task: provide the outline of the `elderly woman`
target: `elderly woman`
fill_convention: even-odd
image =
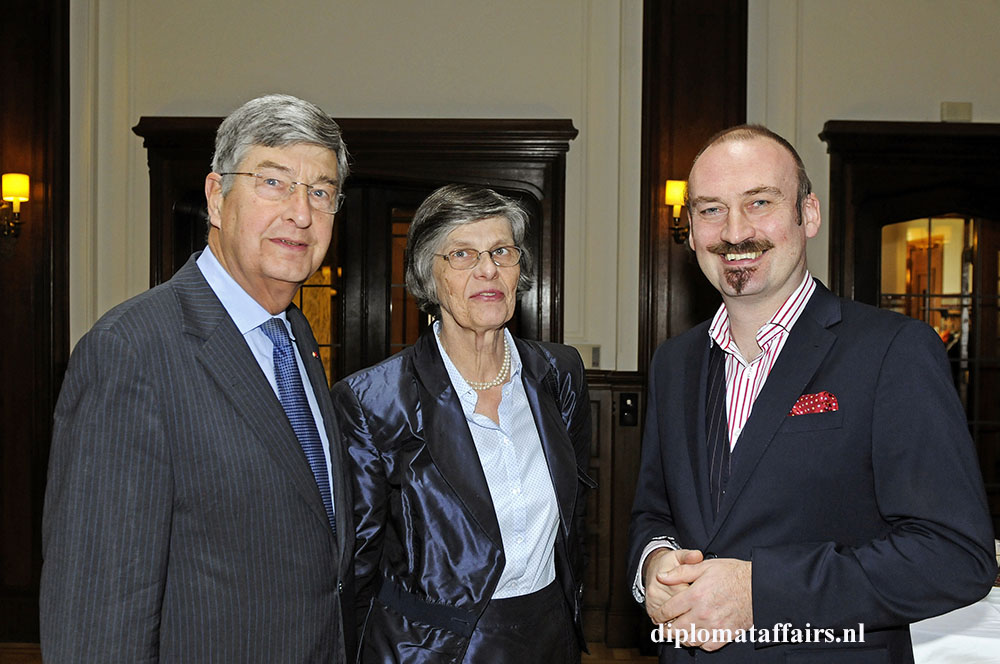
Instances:
[[[524,245],[527,217],[519,203],[482,187],[450,185],[433,192],[420,206],[409,229],[405,284],[422,309],[437,319],[414,346],[333,386],[333,396],[355,476],[356,574],[361,662],[506,662],[518,664],[579,662],[582,647],[581,614],[585,489],[593,484],[585,473],[590,443],[590,408],[581,357],[568,346],[517,339],[504,327],[513,315],[517,293],[531,284],[531,257]]]

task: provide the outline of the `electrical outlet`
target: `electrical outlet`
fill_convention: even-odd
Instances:
[[[601,358],[601,346],[598,344],[570,344],[577,349],[584,363],[586,369],[599,369]]]
[[[624,392],[619,395],[619,424],[622,426],[637,426],[638,422],[638,393]]]

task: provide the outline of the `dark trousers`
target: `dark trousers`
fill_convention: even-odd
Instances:
[[[556,581],[542,590],[526,595],[512,598],[491,600],[478,622],[463,663],[470,664],[580,664],[581,654],[570,612],[562,590]]]

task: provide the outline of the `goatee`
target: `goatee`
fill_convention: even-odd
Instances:
[[[727,282],[734,291],[736,295],[741,295],[744,288],[751,278],[756,269],[755,267],[744,267],[740,268],[725,269],[724,275]]]

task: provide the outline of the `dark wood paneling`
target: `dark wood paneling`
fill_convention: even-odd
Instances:
[[[0,372],[0,522],[0,641],[38,641],[38,587],[41,564],[40,531],[46,466],[54,405],[68,356],[68,58],[68,0],[12,0],[4,4],[4,20],[0,22],[0,71],[4,72],[3,91],[0,95],[0,172],[27,172],[31,179],[31,201],[21,205],[22,228],[18,239],[0,238],[0,297],[4,327]]]
[[[36,643],[0,643],[0,664],[41,664],[42,660],[39,645]]]
[[[663,201],[663,184],[668,179],[686,179],[690,165],[701,143],[720,130],[746,121],[746,83],[747,5],[745,0],[645,0],[643,35],[643,107],[640,235],[642,239],[640,261],[639,368],[645,369],[657,344],[711,316],[721,299],[703,276],[687,244],[676,244],[669,232],[672,216]]]
[[[599,486],[588,494],[587,509],[586,547],[588,564],[584,581],[583,614],[584,635],[588,642],[605,642],[607,614],[609,610],[612,572],[611,507],[613,495],[613,412],[611,391],[594,385],[589,391],[592,421],[592,441],[588,474]]]
[[[584,596],[584,627],[588,641],[603,642],[612,647],[633,647],[641,641],[640,634],[648,623],[643,610],[633,599],[630,592],[631,582],[626,577],[629,521],[638,473],[645,394],[645,376],[638,372],[588,371],[587,376],[594,419],[594,439],[590,471],[600,486],[590,494],[588,517],[588,549],[590,560]],[[638,399],[638,419],[634,425],[623,424],[619,415],[622,394],[633,395]]]

